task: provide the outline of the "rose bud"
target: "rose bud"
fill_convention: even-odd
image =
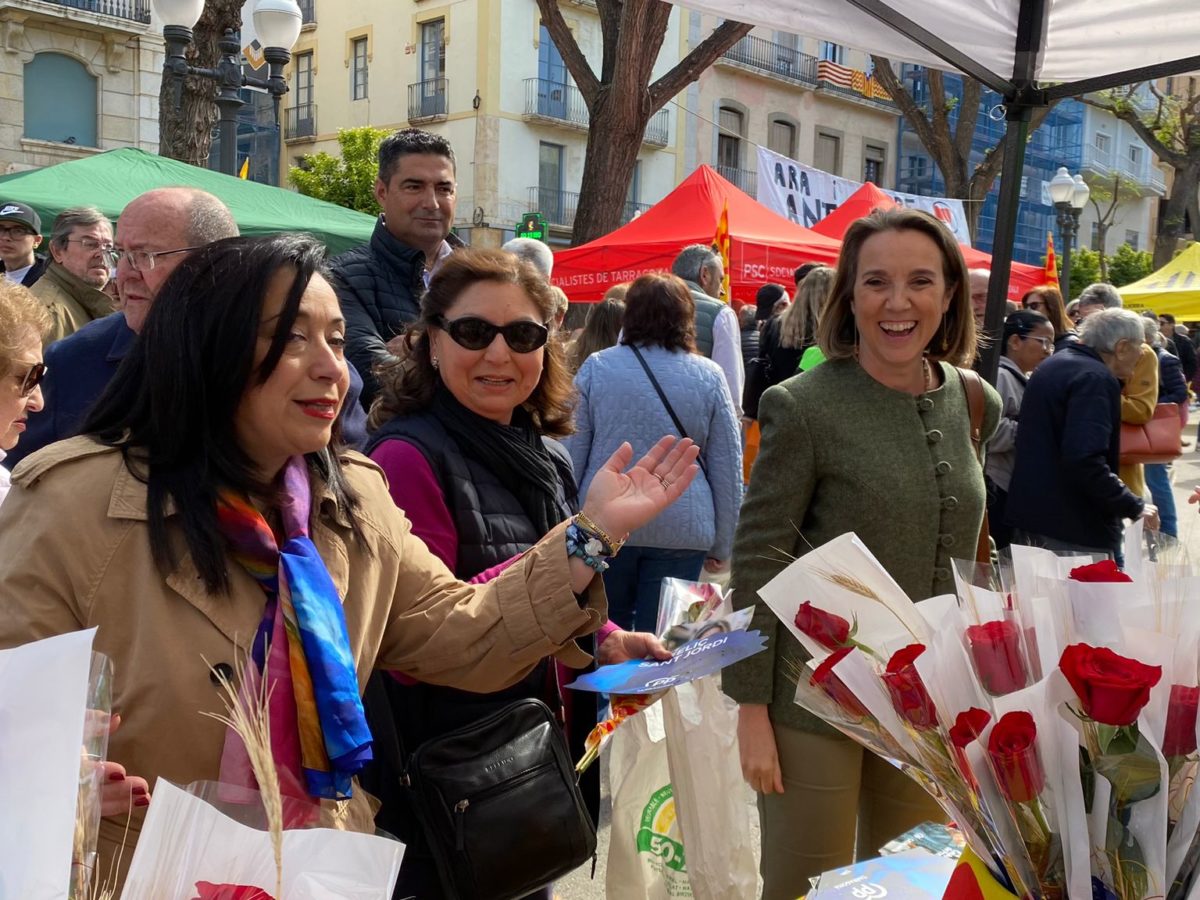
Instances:
[[[988,751],[996,771],[1000,788],[1008,799],[1016,803],[1028,802],[1039,796],[1045,785],[1045,775],[1036,745],[1037,727],[1030,713],[1022,711],[1011,711],[1002,716],[989,734]]]
[[[1171,686],[1164,739],[1162,750],[1164,756],[1171,757],[1186,756],[1197,750],[1197,709],[1200,702],[1200,687],[1175,684]]]
[[[891,697],[895,710],[914,727],[924,730],[934,727],[937,722],[936,708],[913,663],[927,649],[921,644],[911,644],[894,653],[881,677]]]
[[[814,686],[820,687],[830,699],[834,701],[847,715],[858,718],[868,715],[868,711],[849,688],[839,679],[833,669],[845,656],[854,651],[854,647],[844,647],[835,651],[823,660],[811,676],[810,683]]]
[[[835,650],[847,645],[850,638],[851,625],[846,619],[818,608],[806,601],[800,605],[794,621],[797,629],[827,649]]]
[[[1020,644],[1020,632],[1016,622],[1009,620],[997,620],[967,627],[965,633],[973,665],[983,687],[991,696],[1004,696],[1025,687],[1029,680]]]

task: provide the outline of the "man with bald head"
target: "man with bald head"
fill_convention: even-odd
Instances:
[[[45,409],[29,417],[28,429],[20,444],[3,462],[10,467],[45,445],[77,434],[89,407],[98,398],[140,332],[158,290],[190,251],[216,240],[238,235],[238,228],[227,208],[215,196],[192,188],[176,187],[151,190],[129,202],[118,217],[115,240],[117,256],[116,282],[120,298],[120,311],[96,320],[48,348],[45,354],[47,373],[42,383]]]
[[[127,203],[117,221],[115,239],[117,258],[116,277],[120,311],[92,322],[66,338],[49,346],[45,354],[47,373],[42,383],[45,403],[43,411],[29,416],[28,429],[17,448],[9,452],[3,463],[10,467],[47,444],[75,435],[82,426],[88,410],[103,391],[137,337],[160,289],[189,253],[209,243],[240,233],[228,208],[217,197],[192,187],[172,187],[150,190]],[[358,416],[363,421],[342,419],[342,427],[348,441],[365,438],[365,416]],[[361,379],[351,370],[351,392],[355,402],[361,389]],[[346,405],[348,411],[359,406],[348,397]]]

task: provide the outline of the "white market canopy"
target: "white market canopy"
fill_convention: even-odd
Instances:
[[[995,77],[1012,82],[1027,80],[1044,85],[1102,78],[1112,86],[1158,76],[1146,69],[1173,63],[1170,74],[1200,69],[1200,18],[1192,6],[1179,0],[955,0],[673,0],[676,4],[733,20],[826,39],[903,62],[968,72],[996,89]],[[1031,67],[1018,58],[1018,22],[1027,17],[1035,55]],[[1082,90],[1075,88],[1062,96],[1077,95]],[[1129,72],[1114,82],[1108,76]]]
[[[731,20],[822,38],[902,62],[967,73],[1002,95],[1008,121],[1003,144],[1004,160],[993,242],[993,259],[984,329],[989,334],[998,334],[1003,317],[1024,158],[1032,110],[1054,100],[1200,69],[1200,17],[1191,3],[1174,0],[670,0],[675,4]],[[1000,341],[985,349],[984,372],[994,381]]]

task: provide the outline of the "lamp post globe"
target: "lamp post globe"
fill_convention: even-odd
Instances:
[[[1069,173],[1066,167],[1060,167],[1047,185],[1051,200],[1057,206],[1063,203],[1070,203],[1075,189],[1075,180]]]
[[[259,0],[253,11],[253,24],[258,41],[265,48],[279,48],[290,51],[298,39],[303,23],[302,13],[296,0]]]
[[[1074,186],[1071,199],[1071,205],[1076,217],[1083,210],[1087,203],[1090,196],[1090,188],[1081,174],[1074,175]]]
[[[204,10],[205,0],[153,0],[153,7],[166,26],[178,26],[190,29],[194,27]]]

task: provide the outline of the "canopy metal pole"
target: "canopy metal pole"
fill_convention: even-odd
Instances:
[[[1004,319],[1020,195],[1020,186],[1033,107],[1018,100],[1010,102],[1007,108],[1007,123],[1002,148],[1004,154],[993,239],[992,256],[984,330],[990,341],[982,348],[982,362],[978,372],[992,384],[996,381],[1001,346],[1002,324]]]

